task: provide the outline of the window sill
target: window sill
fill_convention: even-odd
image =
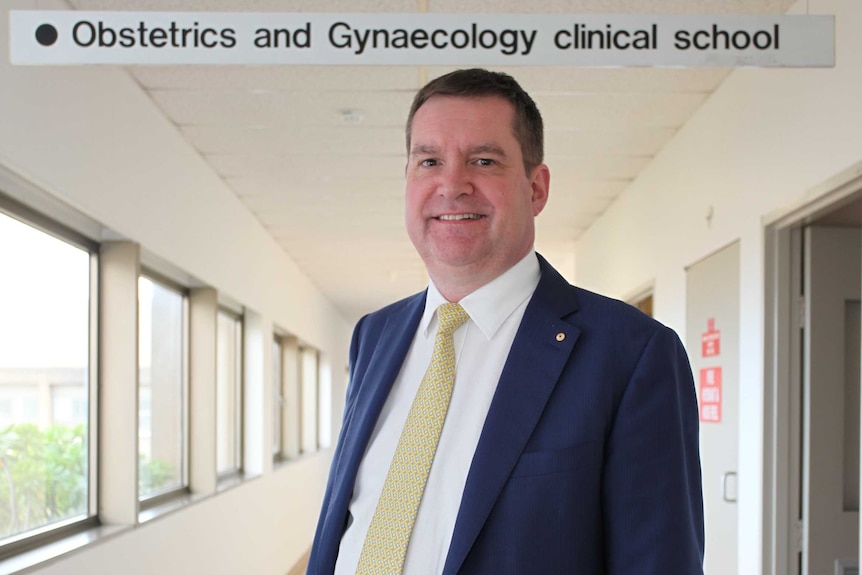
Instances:
[[[215,493],[209,494],[184,493],[138,513],[138,525],[101,525],[85,529],[77,533],[20,553],[6,559],[0,560],[0,575],[21,575],[37,569],[46,567],[52,563],[88,546],[103,542],[119,534],[127,532],[161,517],[166,516],[255,479],[258,475],[245,475],[237,474],[220,479]]]
[[[234,473],[219,478],[216,487],[216,494],[219,494],[234,488],[245,484],[262,476],[259,474],[252,474]]]
[[[8,575],[25,573],[36,568],[40,568],[86,546],[106,540],[118,534],[134,528],[128,525],[108,526],[103,525],[90,528],[75,534],[21,553],[0,561],[0,575]]]
[[[168,515],[176,511],[186,508],[195,503],[206,499],[212,495],[206,494],[186,493],[178,494],[178,495],[145,510],[140,511],[138,517],[138,524],[141,525],[163,516]]]

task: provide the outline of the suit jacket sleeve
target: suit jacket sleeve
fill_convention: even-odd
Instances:
[[[603,504],[606,564],[609,574],[689,575],[702,573],[704,538],[698,436],[697,408],[691,371],[683,346],[673,331],[661,326],[649,340],[622,395],[606,445],[603,475]]]

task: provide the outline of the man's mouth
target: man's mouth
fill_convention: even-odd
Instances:
[[[464,214],[444,214],[436,217],[435,219],[443,221],[473,220],[477,220],[483,218],[484,216],[479,214],[469,213]]]

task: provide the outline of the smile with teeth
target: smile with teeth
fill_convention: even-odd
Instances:
[[[436,219],[446,221],[469,220],[478,220],[485,216],[478,214],[469,213],[467,214],[446,214],[438,216]]]

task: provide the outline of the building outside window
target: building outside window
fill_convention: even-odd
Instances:
[[[92,500],[90,422],[93,326],[91,303],[94,262],[93,247],[52,235],[0,212],[0,376],[0,547],[13,540],[89,517]]]
[[[144,501],[158,495],[184,489],[187,485],[187,437],[186,406],[187,388],[186,365],[187,301],[183,292],[143,275],[138,281],[138,299],[139,329],[138,346],[139,368],[139,425],[138,435],[139,479],[139,498]]]
[[[242,453],[241,449],[242,441],[242,325],[240,317],[220,309],[217,320],[217,360],[216,379],[217,471],[220,476],[241,471]]]

